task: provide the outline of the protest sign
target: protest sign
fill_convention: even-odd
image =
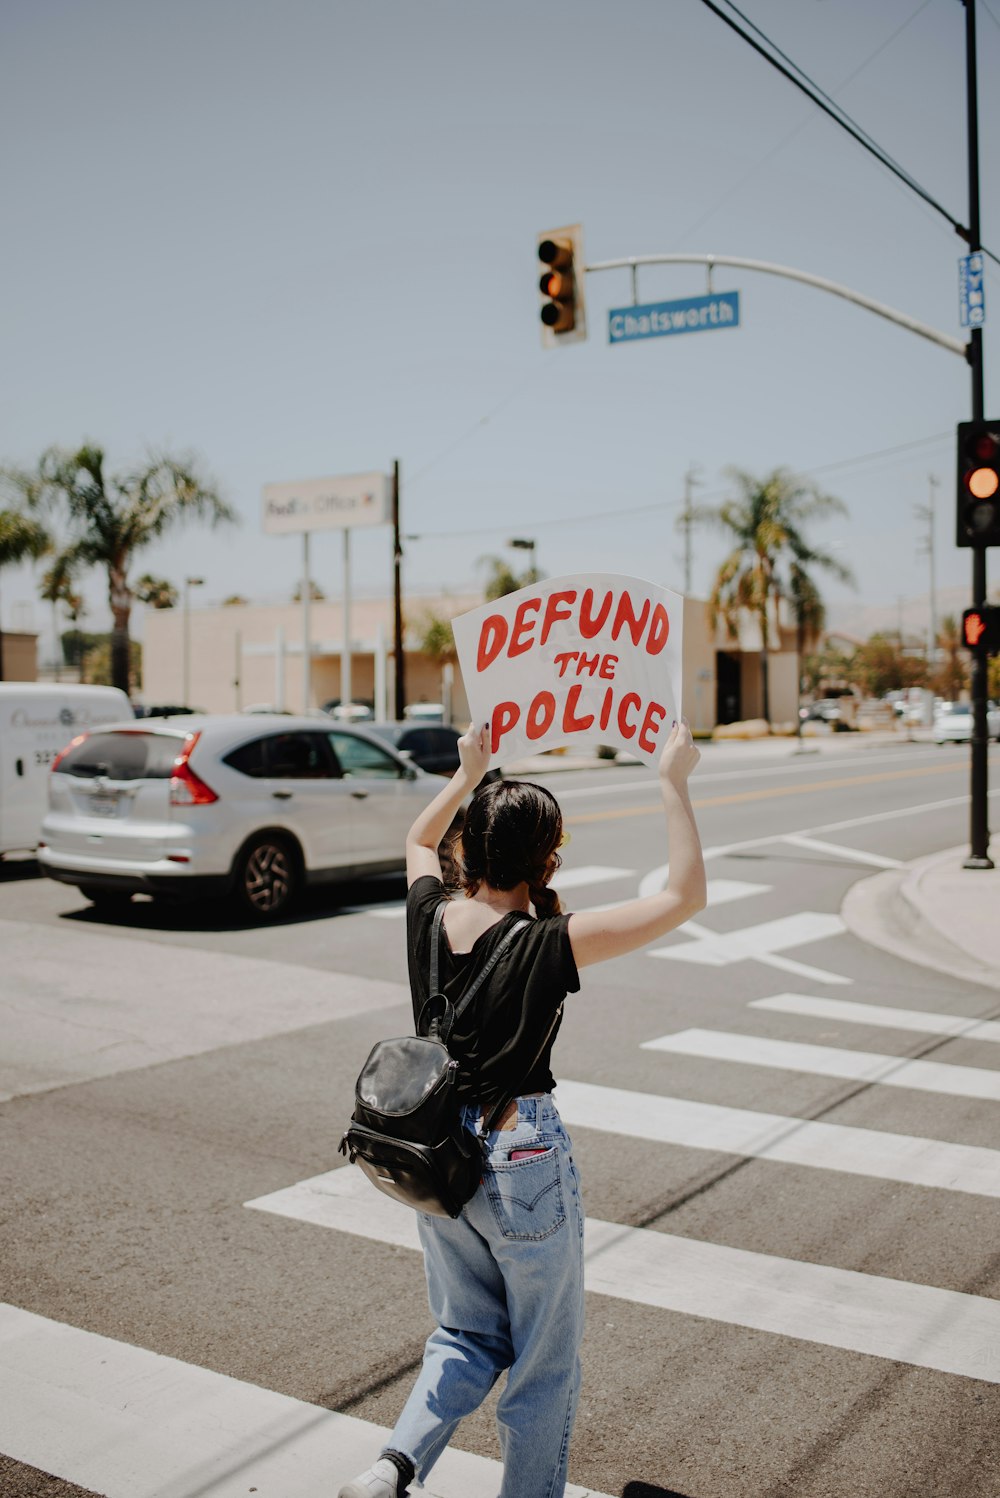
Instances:
[[[683,596],[638,579],[612,574],[584,574],[552,579],[523,588],[452,620],[461,670],[474,723],[489,722],[493,760],[502,763],[563,745],[607,745],[623,749],[654,765],[674,720],[681,717]]]

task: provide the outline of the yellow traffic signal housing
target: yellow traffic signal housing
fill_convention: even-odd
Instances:
[[[586,334],[582,227],[578,224],[541,233],[537,239],[537,256],[542,268],[539,281],[542,343],[546,347],[585,340]]]

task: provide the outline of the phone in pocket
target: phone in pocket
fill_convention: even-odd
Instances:
[[[526,1148],[514,1149],[509,1156],[510,1162],[515,1162],[519,1160],[546,1153],[548,1152],[548,1147],[535,1147],[531,1148]]]

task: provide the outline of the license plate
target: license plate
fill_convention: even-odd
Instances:
[[[102,793],[97,793],[91,796],[90,809],[95,816],[106,817],[113,817],[117,814],[118,806],[118,798],[116,794]]]

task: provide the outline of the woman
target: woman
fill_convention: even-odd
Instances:
[[[458,852],[464,899],[447,900],[437,849],[464,798],[481,783],[490,759],[488,724],[459,740],[461,768],[416,821],[407,836],[407,926],[409,971],[415,1014],[427,996],[434,910],[446,899],[441,974],[446,994],[455,1000],[504,935],[534,908],[536,918],[517,934],[449,1040],[463,1068],[459,1092],[466,1126],[475,1131],[504,1098],[512,1098],[488,1136],[489,1154],[482,1185],[456,1220],[419,1214],[430,1307],[438,1326],[427,1341],[421,1373],[387,1445],[373,1467],[340,1490],[339,1498],[401,1498],[414,1476],[424,1480],[463,1417],[477,1408],[505,1369],[509,1375],[496,1409],[504,1471],[501,1498],[562,1498],[580,1383],[579,1349],[583,1330],[583,1212],[571,1145],[555,1107],[549,1058],[566,994],[579,990],[578,969],[632,951],[674,929],[706,905],[705,869],[686,782],[699,757],[686,724],[674,724],[659,761],[659,781],[666,814],[670,859],[669,881],[663,892],[606,910],[563,915],[549,882],[561,863],[562,817],[554,797],[541,787],[507,779],[484,786],[469,804]]]

